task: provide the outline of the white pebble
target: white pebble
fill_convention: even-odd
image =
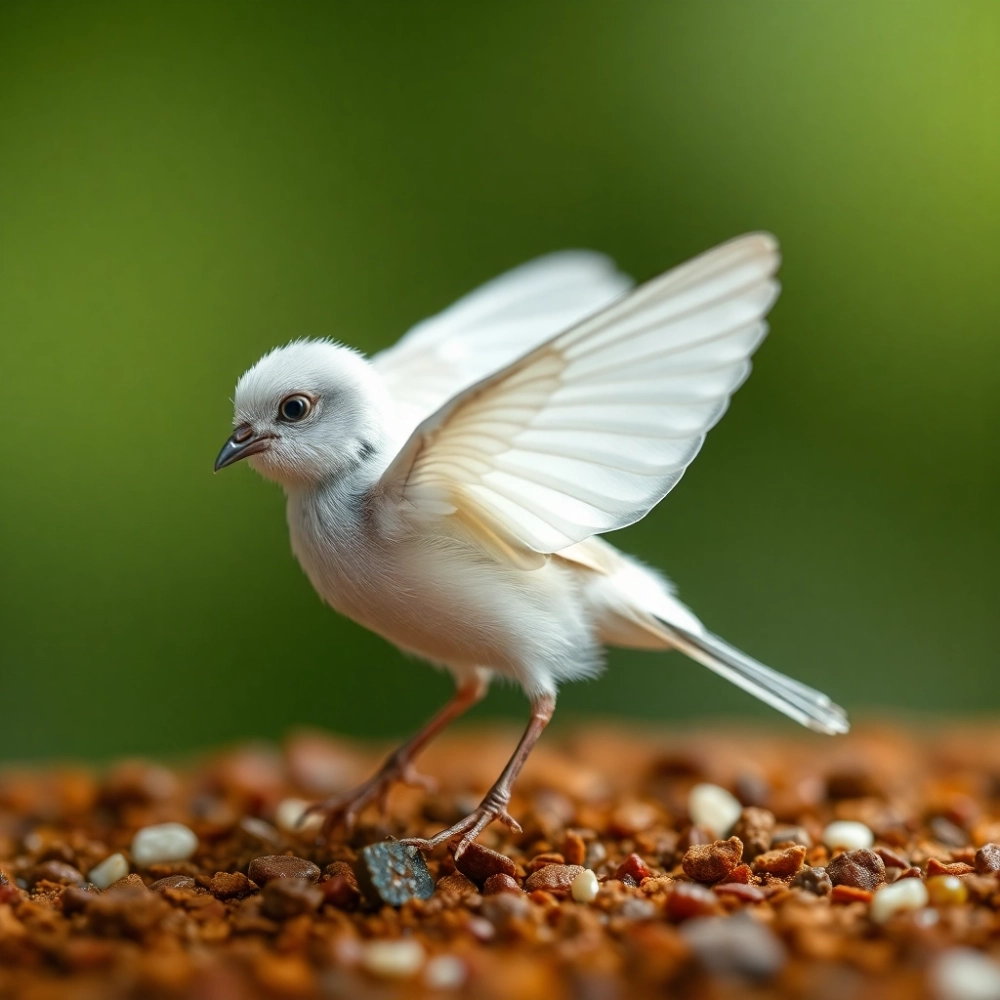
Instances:
[[[145,827],[136,832],[132,842],[131,851],[134,862],[141,867],[147,867],[153,864],[186,860],[193,855],[198,845],[198,838],[192,830],[183,824],[172,822]]]
[[[288,798],[280,802],[276,809],[275,820],[279,829],[292,834],[308,834],[318,832],[324,821],[323,815],[317,812],[311,814],[300,824],[306,810],[312,803],[296,798]]]
[[[1000,966],[988,956],[969,948],[954,948],[942,954],[932,967],[930,975],[933,995],[940,1000],[1000,1000]]]
[[[88,880],[102,890],[129,874],[129,865],[123,854],[116,853],[111,855],[90,870],[88,874]]]
[[[869,916],[876,923],[884,923],[899,912],[918,910],[926,906],[928,902],[928,892],[921,878],[904,878],[877,890],[870,904]]]
[[[430,989],[445,990],[451,990],[458,989],[463,986],[467,978],[467,970],[465,965],[459,958],[449,955],[440,955],[431,959],[427,964],[423,977],[425,985]]]
[[[874,834],[866,825],[859,822],[849,821],[836,821],[829,824],[823,831],[823,842],[830,850],[841,849],[848,851],[870,848],[874,841]]]
[[[594,872],[588,868],[583,870],[573,880],[570,886],[572,897],[575,901],[582,903],[589,903],[597,897],[599,890],[598,880]]]
[[[375,975],[385,978],[407,978],[417,973],[424,964],[425,956],[423,948],[417,940],[407,939],[372,941],[365,946],[362,956],[362,964],[366,970]]]
[[[691,821],[694,825],[706,827],[714,833],[716,837],[722,838],[727,835],[740,817],[742,812],[742,805],[728,790],[716,785],[703,783],[694,786],[689,794],[688,810]]]

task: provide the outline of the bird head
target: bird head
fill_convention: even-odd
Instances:
[[[357,351],[323,340],[296,341],[267,353],[239,379],[235,394],[234,431],[215,461],[215,471],[244,459],[260,474],[289,488],[308,487],[334,476],[383,447],[389,401],[379,375]]]

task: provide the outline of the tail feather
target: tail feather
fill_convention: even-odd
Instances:
[[[760,663],[711,633],[692,633],[665,620],[658,619],[669,635],[672,645],[690,657],[801,724],[815,731],[830,734],[847,733],[850,727],[845,710],[832,702],[827,696]]]

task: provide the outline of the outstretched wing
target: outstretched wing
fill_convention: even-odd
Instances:
[[[545,557],[593,535],[627,526],[641,518],[676,484],[750,369],[749,357],[767,334],[765,318],[779,291],[774,275],[780,261],[776,240],[768,234],[753,234],[731,241],[651,281],[456,396],[420,424],[385,473],[380,485],[387,496],[405,500],[408,516],[457,517],[493,554],[527,568],[543,564]]]
[[[633,285],[631,279],[616,270],[614,263],[603,255],[585,251],[566,251],[539,258],[506,273],[470,293],[444,311],[415,325],[393,346],[370,359],[384,379],[395,402],[403,433],[407,433],[455,394],[511,363],[528,351],[607,305]]]

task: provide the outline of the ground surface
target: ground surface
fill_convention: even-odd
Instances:
[[[523,775],[510,810],[525,828],[519,836],[495,824],[458,864],[444,848],[421,863],[392,848],[363,849],[391,837],[431,834],[466,812],[494,779],[515,740],[511,732],[444,738],[420,763],[442,783],[438,793],[402,789],[393,796],[385,822],[369,814],[352,838],[324,845],[289,829],[298,805],[348,787],[367,775],[379,756],[319,734],[294,735],[281,749],[259,746],[228,750],[185,770],[127,761],[99,774],[72,767],[5,771],[0,784],[0,998],[172,998],[445,996],[499,998],[752,997],[939,997],[945,1000],[1000,995],[1000,970],[976,954],[1000,953],[1000,848],[981,847],[1000,840],[1000,737],[987,725],[921,735],[877,728],[839,739],[697,732],[652,738],[599,728],[546,736]],[[194,834],[186,860],[139,861],[135,831],[167,821],[184,823]],[[732,830],[691,823],[692,788],[707,783],[733,792],[745,807]],[[872,849],[847,853],[824,846],[824,831],[832,820],[856,821],[873,831]],[[732,802],[710,790],[709,806]],[[912,885],[880,897],[887,883]]]

